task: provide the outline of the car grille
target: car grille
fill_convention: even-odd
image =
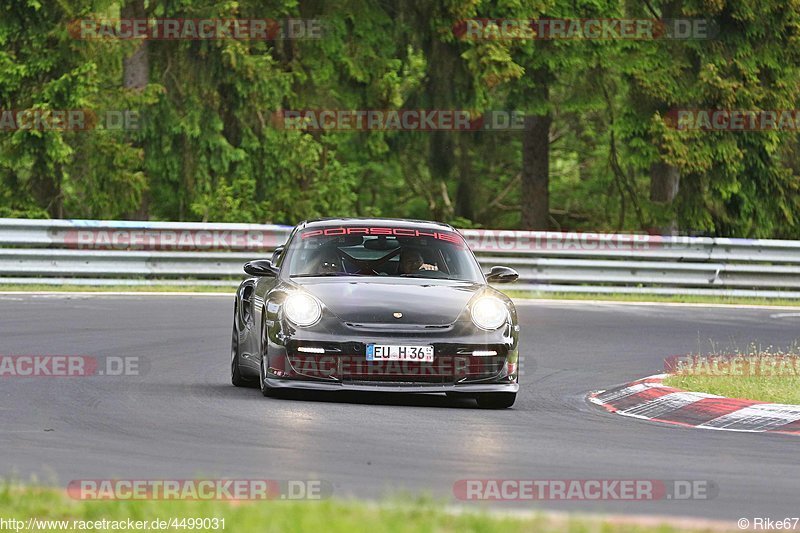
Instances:
[[[489,357],[476,357],[468,355],[435,355],[432,363],[405,361],[382,361],[378,362],[366,361],[365,355],[336,354],[324,355],[296,354],[289,357],[290,362],[295,371],[305,377],[346,382],[427,383],[454,383],[481,380],[493,377],[502,372],[506,361],[505,355]]]

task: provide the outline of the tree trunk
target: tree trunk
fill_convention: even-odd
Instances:
[[[149,81],[149,73],[148,40],[142,40],[138,46],[130,56],[123,59],[123,87],[127,89],[140,89],[145,87]],[[143,19],[147,18],[144,2],[144,0],[128,0],[121,10],[121,17],[124,19]]]
[[[459,47],[455,44],[442,42],[437,35],[432,35],[430,43],[430,56],[429,75],[426,90],[427,96],[424,105],[435,110],[457,109],[459,100],[459,88],[463,85],[464,73]],[[451,131],[442,130],[429,132],[428,165],[431,175],[431,187],[437,187],[440,183],[451,184],[454,177],[460,181],[457,170],[456,150],[458,146],[457,135],[468,135],[463,132],[455,133]],[[454,215],[455,207],[448,201],[437,202],[433,215],[436,220],[447,221]],[[461,189],[457,194],[456,205],[466,191]],[[462,167],[469,162],[460,162]]]
[[[447,184],[455,164],[455,156],[454,154],[455,144],[452,137],[452,133],[447,131],[435,131],[430,133],[430,143],[429,166],[433,180],[433,185],[440,183]],[[437,221],[446,221],[453,216],[453,206],[445,203],[437,204],[436,212],[432,214]]]
[[[48,214],[52,218],[63,218],[63,200],[61,196],[61,182],[63,174],[62,164],[55,164],[55,172],[49,171],[44,164],[34,164],[35,171],[32,175],[30,183],[32,192],[38,206],[46,209]]]
[[[473,137],[469,135],[462,135],[459,139],[460,148],[458,162],[458,186],[456,194],[455,211],[455,215],[469,220],[475,222],[475,178],[472,168],[472,163],[469,152],[469,147]]]
[[[545,115],[532,115],[526,116],[524,122],[522,156],[522,174],[521,221],[523,229],[544,230],[549,229],[549,136],[552,117],[549,113]]]
[[[123,58],[123,88],[135,90],[145,88],[149,82],[149,53],[147,40],[142,40],[130,56]],[[121,10],[121,19],[143,19],[147,18],[144,0],[128,0]],[[138,220],[149,220],[149,209],[150,199],[149,192],[146,188],[142,193],[141,202],[138,209],[132,213],[128,213],[129,217]],[[140,142],[132,141],[135,146],[141,147]]]
[[[656,162],[650,168],[650,197],[651,201],[667,205],[672,204],[678,194],[680,181],[680,173],[678,168],[663,162]],[[671,219],[666,227],[659,228],[660,232],[664,234],[675,234],[678,230],[678,226],[674,210],[675,209],[671,209],[672,213]]]
[[[670,203],[676,198],[679,188],[679,180],[680,176],[678,168],[663,162],[657,162],[652,165],[650,169],[650,198],[653,202],[666,203]]]
[[[677,196],[679,190],[680,174],[679,169],[662,161],[657,161],[650,166],[650,200],[657,203],[666,204],[671,204]],[[660,17],[666,19],[673,19],[681,16],[683,0],[671,0],[661,5]],[[663,115],[667,112],[670,104],[662,99],[655,101],[645,101],[644,112],[651,116],[653,110],[657,110]],[[674,212],[668,227],[660,229],[664,232],[669,233],[676,231],[677,223]],[[633,89],[638,93],[638,88]]]

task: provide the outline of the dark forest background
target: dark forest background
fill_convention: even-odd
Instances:
[[[0,216],[287,223],[320,216],[384,216],[435,219],[466,227],[620,231],[654,230],[723,236],[800,238],[800,140],[794,131],[732,132],[674,129],[666,121],[673,109],[796,109],[800,92],[800,5],[797,1],[735,0],[566,1],[394,0],[153,1],[3,0],[0,9],[0,108],[5,110],[134,109],[142,118],[140,130],[51,131],[0,131]],[[459,19],[486,18],[706,18],[714,21],[718,31],[714,39],[592,40],[463,40],[452,30]],[[527,115],[521,130],[466,132],[319,132],[277,128],[270,116],[279,109],[420,109],[519,110]],[[325,21],[322,39],[163,41],[74,39],[70,24],[82,18],[299,18]]]

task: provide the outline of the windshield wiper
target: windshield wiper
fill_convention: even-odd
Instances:
[[[392,276],[395,277],[408,278],[417,279],[438,280],[457,281],[476,282],[473,280],[459,278],[445,277],[423,275],[419,274],[403,274],[398,276]]]
[[[330,272],[328,273],[302,274],[298,274],[290,275],[290,278],[319,277],[327,277],[350,276],[365,276],[365,274],[350,273],[342,272]]]

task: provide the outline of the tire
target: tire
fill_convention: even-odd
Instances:
[[[239,364],[239,348],[238,331],[237,331],[234,318],[234,324],[232,334],[231,361],[231,381],[234,386],[239,387],[245,387],[251,383],[242,376]]]
[[[499,392],[501,393],[481,393],[476,396],[478,407],[486,409],[503,409],[511,407],[515,403],[516,397],[516,393]]]

